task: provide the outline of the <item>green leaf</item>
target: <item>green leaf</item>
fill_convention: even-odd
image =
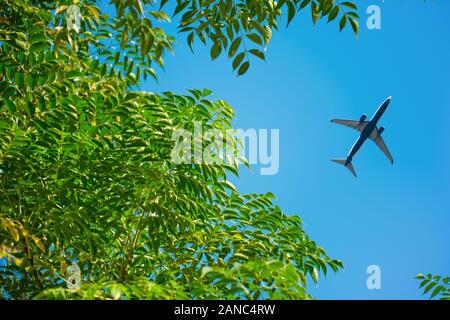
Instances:
[[[243,60],[245,56],[245,52],[242,52],[237,55],[236,56],[233,61],[232,66],[234,71],[239,65],[240,65]]]
[[[220,55],[222,47],[220,41],[216,41],[211,48],[210,54],[212,59],[213,60],[214,60]]]
[[[29,39],[30,43],[35,44],[33,43],[43,42],[45,43],[49,41],[48,37],[43,34],[39,33],[34,33],[29,36]]]
[[[250,49],[249,52],[255,56],[263,60],[265,60],[265,56],[263,52],[257,49]]]
[[[265,32],[264,33],[264,37],[263,35],[264,40],[266,43],[266,48],[272,36],[272,31],[270,27],[269,26],[265,26],[263,27]]]
[[[246,73],[250,65],[251,64],[247,61],[245,62],[239,67],[238,72],[238,76],[242,75]]]
[[[175,16],[182,11],[188,6],[190,2],[188,1],[179,1],[177,6],[176,7],[174,11],[173,16]]]
[[[187,37],[187,42],[189,47],[192,52],[193,52],[193,48],[192,47],[194,39],[194,32],[191,32]]]
[[[288,9],[288,14],[287,25],[288,27],[290,23],[294,17],[296,12],[295,6],[293,2],[289,0],[287,3]]]
[[[356,4],[352,3],[354,2],[345,1],[347,2],[342,2],[341,5],[354,10],[357,10],[357,8]]]
[[[320,13],[319,8],[319,7],[314,1],[311,6],[311,12],[313,23],[313,25],[317,25],[316,24],[319,18]]]
[[[25,103],[25,109],[26,113],[30,116],[34,116],[35,112],[35,108],[34,104],[30,101],[27,101],[26,105]]]
[[[299,10],[300,10],[306,7],[311,1],[312,0],[303,0],[301,4],[300,5]]]
[[[426,285],[429,281],[428,279],[423,279],[425,280],[421,281],[419,288],[421,288]]]
[[[203,278],[209,273],[213,271],[213,268],[209,267],[205,266],[207,267],[203,267],[202,269],[201,278]]]
[[[18,230],[15,224],[11,221],[7,219],[1,219],[0,217],[0,220],[2,223],[4,227],[5,227],[12,237],[16,242],[19,241],[20,237],[20,235]]]
[[[431,298],[433,298],[445,290],[445,287],[441,285],[439,285],[435,287],[430,297]]]
[[[359,15],[357,13],[353,12],[350,11],[350,12],[345,13],[348,14],[346,15],[352,17],[356,19],[359,19]]]
[[[57,7],[55,11],[55,15],[59,14],[60,13],[65,11],[68,7],[67,5],[63,5],[58,7]]]
[[[34,43],[30,46],[29,51],[31,53],[37,53],[42,52],[48,49],[49,47],[48,43],[44,42],[37,42],[39,43]]]
[[[46,252],[45,246],[44,245],[42,241],[39,237],[33,235],[32,238],[38,248],[44,253]]]
[[[122,294],[122,293],[119,286],[118,285],[114,285],[111,289],[111,295],[113,299],[118,300],[119,300]]]
[[[14,77],[15,83],[18,87],[22,87],[24,84],[24,79],[23,75],[19,72],[17,72]]]
[[[229,50],[228,55],[230,58],[235,55],[236,52],[239,47],[241,42],[241,38],[239,37],[235,39],[230,46]]]
[[[341,19],[339,24],[340,30],[341,32],[344,29],[347,23],[347,19],[348,19],[346,15],[343,15]]]
[[[81,78],[85,76],[84,73],[81,72],[77,70],[73,70],[71,71],[70,71],[65,74],[65,78],[68,79],[77,79]]]
[[[431,290],[434,286],[436,286],[437,283],[433,281],[432,281],[425,287],[424,291],[424,295],[425,294]]]
[[[340,7],[339,6],[335,6],[330,12],[328,16],[328,23],[334,20],[336,20],[334,19],[338,16],[340,9]]]
[[[235,192],[237,192],[237,190],[233,184],[229,181],[225,180],[226,181],[222,181],[222,183],[220,184],[222,184],[227,188]]]
[[[261,37],[255,33],[251,33],[246,35],[247,37],[248,38],[255,43],[259,45],[263,45],[261,44],[263,43]]]
[[[4,98],[3,101],[7,107],[8,109],[11,113],[15,113],[16,111],[16,107],[14,103],[9,99],[8,98]]]
[[[349,18],[350,22],[350,23],[355,35],[358,36],[359,28],[359,24],[355,19],[351,18],[350,19]]]
[[[313,268],[313,270],[311,274],[313,280],[316,285],[318,282],[318,272],[316,268]]]

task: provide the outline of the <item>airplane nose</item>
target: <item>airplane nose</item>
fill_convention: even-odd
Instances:
[[[387,101],[391,101],[392,97],[393,96],[389,96],[387,99]]]

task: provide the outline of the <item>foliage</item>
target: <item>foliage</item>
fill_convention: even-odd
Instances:
[[[195,38],[200,39],[205,45],[209,39],[212,43],[210,54],[213,60],[223,52],[227,52],[228,57],[232,60],[232,67],[239,75],[243,74],[248,70],[250,63],[250,54],[265,61],[265,55],[261,48],[266,49],[271,37],[273,29],[277,30],[282,11],[287,11],[287,26],[297,13],[309,6],[313,23],[316,24],[319,19],[326,18],[328,22],[334,21],[340,14],[339,26],[342,31],[349,21],[355,34],[358,35],[359,25],[356,19],[359,18],[356,12],[357,8],[354,3],[329,0],[316,1],[308,0],[254,1],[249,0],[243,1],[224,0],[220,1],[209,0],[211,1],[179,0],[174,13],[182,16],[179,26],[181,32],[188,33],[187,42],[191,49]]]
[[[442,277],[438,275],[434,276],[430,274],[422,275],[424,274],[418,274],[415,278],[421,280],[419,288],[423,288],[423,295],[430,293],[430,299],[436,297],[440,300],[450,300],[450,283],[449,277]]]
[[[233,110],[224,100],[210,100],[209,90],[190,90],[187,95],[149,93],[138,90],[139,81],[149,75],[156,77],[154,65],[163,66],[163,53],[172,50],[173,38],[164,34],[159,21],[171,19],[150,0],[111,1],[115,14],[103,14],[95,1],[59,1],[1,0],[0,5],[0,251],[0,291],[3,298],[19,299],[38,298],[132,299],[203,298],[310,298],[305,289],[308,275],[317,283],[319,273],[342,268],[342,263],[327,256],[324,250],[308,237],[298,216],[285,215],[274,202],[272,193],[240,195],[228,178],[238,174],[238,163],[176,165],[169,160],[173,146],[172,133],[181,128],[192,130],[194,121],[201,121],[204,127],[224,130],[232,128]],[[298,10],[311,6],[314,23],[321,16],[333,20],[343,7],[355,9],[350,2],[311,1],[178,1],[174,13],[180,17],[180,32],[187,32],[189,44],[196,37],[207,44],[210,39],[213,58],[227,49],[239,74],[245,73],[249,64],[248,53],[260,56],[263,52],[243,46],[246,38],[265,48],[284,7],[290,21]],[[81,267],[83,286],[77,290],[66,289],[65,278],[67,265],[75,261]],[[80,6],[82,17],[79,31],[67,25],[67,12],[72,4]],[[341,19],[354,19],[356,15],[348,12]],[[236,154],[239,140],[231,138]]]

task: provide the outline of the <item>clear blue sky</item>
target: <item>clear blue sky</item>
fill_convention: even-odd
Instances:
[[[166,70],[159,73],[159,85],[150,80],[143,85],[143,89],[156,92],[169,90],[184,94],[186,88],[208,88],[214,91],[214,98],[227,100],[236,110],[236,126],[240,128],[280,128],[280,170],[276,176],[261,176],[257,167],[247,172],[244,167],[238,187],[242,192],[275,192],[278,202],[285,212],[300,215],[310,236],[327,249],[330,256],[341,259],[345,265],[345,270],[320,280],[318,287],[311,286],[310,291],[316,298],[357,299],[412,299],[421,297],[414,275],[428,272],[446,275],[450,274],[450,146],[448,121],[450,117],[450,38],[449,1],[427,1],[371,0],[358,2],[362,19],[359,41],[355,40],[350,30],[340,33],[336,24],[327,25],[323,22],[313,29],[309,13],[297,16],[287,30],[283,27],[274,34],[267,52],[267,62],[254,61],[248,73],[238,79],[231,71],[230,63],[225,56],[212,63],[207,48],[198,45],[193,56],[181,36],[175,48],[175,56],[166,57]],[[393,167],[372,142],[367,142],[353,162],[359,176],[356,180],[348,171],[329,161],[330,157],[345,157],[358,135],[352,130],[330,124],[330,118],[337,117],[358,119],[363,112],[371,116],[382,100],[391,95],[393,100],[381,123],[387,128],[383,136],[395,159]],[[369,30],[365,28],[366,9],[369,4],[380,4],[382,11],[382,30]],[[381,290],[366,289],[366,267],[373,264],[381,267]]]

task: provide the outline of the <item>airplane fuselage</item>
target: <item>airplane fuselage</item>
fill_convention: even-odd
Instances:
[[[370,136],[377,126],[378,122],[381,118],[386,110],[391,100],[391,96],[383,102],[372,117],[366,124],[361,133],[359,137],[355,143],[352,147],[348,155],[346,160],[345,165],[348,165],[352,160],[354,156],[360,149],[364,143]]]

